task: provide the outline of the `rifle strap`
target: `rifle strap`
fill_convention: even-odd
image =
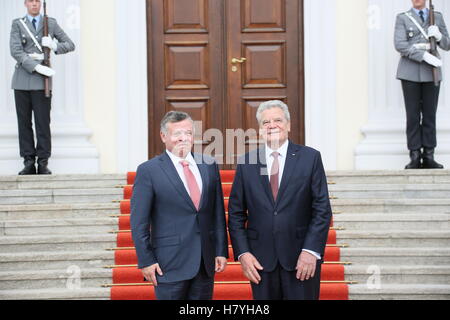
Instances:
[[[38,42],[35,37],[30,30],[24,21],[25,20],[20,19],[20,21],[27,32],[33,41],[36,47],[43,53],[43,51],[41,46]]]
[[[405,12],[405,15],[416,25],[419,30],[424,36],[427,39],[429,39],[428,35],[422,27],[417,21],[411,14],[410,12]]]

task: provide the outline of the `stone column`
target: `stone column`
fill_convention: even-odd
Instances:
[[[336,54],[336,0],[304,0],[304,27],[305,73],[305,123],[306,145],[318,149],[321,153],[326,170],[335,170],[337,165],[336,134]]]
[[[57,73],[54,79],[54,90],[52,104],[52,156],[49,166],[54,174],[89,173],[98,173],[99,169],[98,160],[98,153],[95,147],[89,142],[92,132],[86,125],[84,119],[84,110],[83,101],[80,47],[80,9],[79,0],[60,0],[56,1],[48,1],[48,12],[49,16],[56,18],[59,24],[75,43],[77,47],[75,52],[60,56],[52,55],[52,64]],[[9,53],[9,49],[0,51],[0,113],[0,163],[0,174],[16,174],[22,167],[22,160],[19,155],[17,123],[13,93],[11,89],[11,80],[14,69],[15,62]],[[12,19],[25,16],[26,12],[23,1],[11,0],[2,0],[0,4],[0,11],[2,15],[0,22],[0,43],[8,44]]]

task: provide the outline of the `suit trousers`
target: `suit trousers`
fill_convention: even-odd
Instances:
[[[259,272],[261,279],[259,285],[252,283],[251,284],[254,300],[319,300],[320,292],[320,284],[321,264],[318,260],[314,277],[302,282],[296,278],[297,271],[287,271],[278,263],[274,271],[270,272]]]
[[[436,115],[439,97],[440,86],[435,86],[433,82],[420,83],[402,80],[402,85],[405,103],[407,119],[407,143],[409,151],[419,150],[424,147],[429,148],[436,148],[437,144],[436,131]]]
[[[209,277],[204,266],[203,258],[202,259],[198,273],[193,279],[171,283],[158,283],[155,289],[156,300],[212,300],[214,285],[214,277]]]
[[[19,136],[20,156],[23,157],[36,157],[43,159],[48,159],[51,155],[51,137],[50,124],[51,98],[46,98],[44,91],[34,91],[14,90],[18,125]],[[37,145],[35,147],[32,119],[33,113],[35,124],[37,141]]]

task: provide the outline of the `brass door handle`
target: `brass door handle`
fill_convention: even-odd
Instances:
[[[232,64],[239,64],[237,63],[242,64],[244,63],[248,60],[245,58],[239,58],[241,59],[236,58],[232,58]]]

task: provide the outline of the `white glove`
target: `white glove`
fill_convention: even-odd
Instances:
[[[435,67],[442,67],[443,64],[441,60],[438,58],[434,56],[428,52],[425,52],[424,57],[423,56],[424,61],[431,65]]]
[[[35,67],[35,71],[45,76],[49,77],[53,77],[56,73],[53,69],[50,68],[39,64]]]
[[[57,50],[57,43],[56,39],[52,39],[49,35],[48,37],[43,37],[42,40],[42,46],[47,47],[55,51]]]
[[[436,25],[435,25],[428,27],[428,36],[429,38],[433,37],[438,41],[436,42],[440,42],[443,36],[439,29]]]
[[[34,53],[30,54],[29,53],[29,57],[34,60],[37,61],[42,62],[44,59],[44,54]]]
[[[429,43],[418,43],[413,45],[415,49],[429,51],[431,47]]]

